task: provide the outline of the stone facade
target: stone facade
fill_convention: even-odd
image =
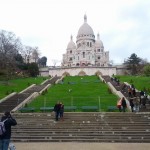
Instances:
[[[46,68],[40,68],[40,75],[43,76],[53,76],[58,75],[56,76],[68,75],[72,76],[81,75],[96,75],[94,74],[107,75],[112,76],[113,74],[116,75],[125,75],[128,70],[127,69],[125,66],[121,66],[107,67],[90,67],[86,66],[88,67],[58,67],[52,68],[54,67]]]
[[[62,66],[65,67],[71,67],[80,66],[78,67],[85,66],[91,66],[108,67],[109,65],[109,52],[104,50],[103,42],[100,40],[100,36],[101,35],[97,34],[97,40],[95,40],[95,36],[92,28],[88,25],[87,21],[87,17],[85,14],[84,18],[84,22],[83,24],[79,29],[76,40],[76,45],[73,41],[73,37],[71,36],[70,42],[69,42],[67,47],[66,52],[63,56]]]

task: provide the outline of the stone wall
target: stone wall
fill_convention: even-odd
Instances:
[[[112,76],[113,74],[116,75],[116,67],[72,67],[70,68],[53,68],[49,69],[49,75],[51,76],[55,76],[55,75],[59,76],[68,75],[72,76],[81,75],[79,76],[86,75],[93,75],[97,74],[104,75],[108,75]]]
[[[76,75],[96,75],[94,74],[107,75],[112,76],[113,74],[116,75],[123,75],[127,73],[128,73],[128,71],[126,67],[122,65],[117,65],[119,66],[111,67],[68,67],[64,68],[58,67],[52,68],[54,67],[47,68],[49,67],[45,68],[41,68],[40,71],[40,76],[49,76],[49,75],[53,76],[58,75],[58,76],[67,75],[75,76]]]

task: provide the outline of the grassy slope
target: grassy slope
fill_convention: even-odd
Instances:
[[[7,83],[9,84],[3,83],[5,82],[0,82],[0,99],[6,96],[7,96],[6,93],[17,92],[19,92],[26,88],[30,85],[35,84],[39,84],[43,82],[46,78],[44,77],[39,77],[37,78],[24,78],[11,80]]]
[[[33,106],[37,108],[39,108],[43,106],[54,106],[54,105],[58,100],[63,102],[65,105],[66,106],[74,105],[78,107],[84,106],[87,105],[96,105],[98,106],[100,101],[101,109],[105,110],[108,105],[112,105],[116,106],[116,102],[118,98],[116,95],[110,94],[108,92],[108,86],[104,83],[99,80],[96,76],[86,76],[82,77],[76,76],[74,77],[66,77],[63,84],[59,84],[55,85],[49,89],[47,94],[40,96],[32,102],[29,106]],[[69,89],[71,89],[71,92],[69,92]],[[67,83],[70,82],[70,84]]]

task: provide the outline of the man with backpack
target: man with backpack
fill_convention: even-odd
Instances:
[[[13,126],[17,125],[17,123],[15,119],[11,116],[10,112],[6,111],[8,112],[5,112],[1,119],[1,123],[2,121],[4,124],[4,126],[1,125],[0,128],[0,132],[1,130],[0,135],[1,133],[0,138],[0,150],[8,150],[9,145],[11,136],[11,126]]]

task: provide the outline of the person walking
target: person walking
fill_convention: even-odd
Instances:
[[[135,97],[134,100],[134,106],[135,112],[139,112],[140,104],[140,99],[137,97]]]
[[[122,106],[123,112],[125,112],[127,107],[126,101],[124,97],[122,97]]]
[[[60,118],[63,122],[64,118],[63,117],[64,111],[64,105],[61,101],[60,103]]]
[[[8,150],[9,145],[11,137],[11,126],[13,126],[17,125],[17,124],[16,120],[12,117],[10,112],[8,111],[6,111],[3,116],[2,115],[1,121],[5,121],[4,124],[6,131],[1,135],[0,136],[0,150]]]
[[[130,102],[129,100],[130,103],[131,111],[134,112],[134,107],[133,98],[130,98]]]
[[[59,101],[55,104],[54,108],[55,116],[55,120],[58,121],[58,119],[60,116],[60,107],[61,105]]]
[[[121,106],[122,108],[122,99],[119,99],[117,103],[117,107],[119,110],[120,113],[122,110]]]

